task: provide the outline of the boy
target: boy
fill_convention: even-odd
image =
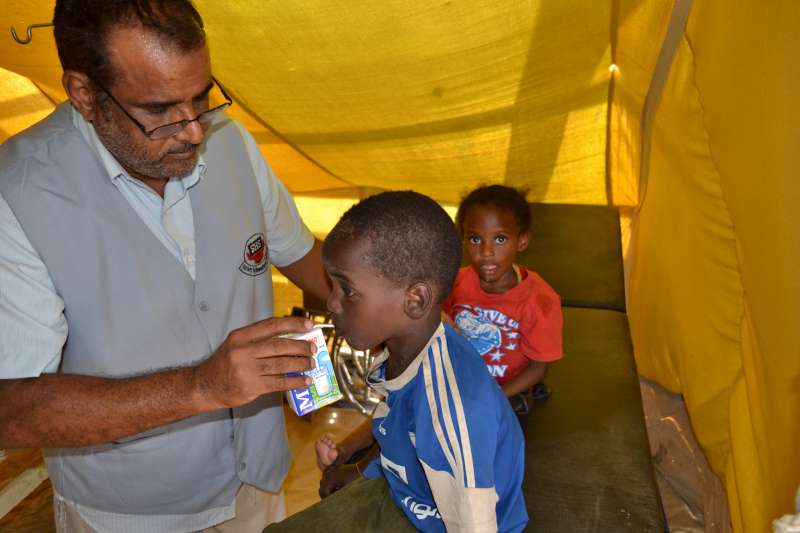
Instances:
[[[528,247],[530,222],[530,208],[523,193],[504,185],[491,185],[476,188],[462,200],[458,210],[456,221],[470,265],[460,269],[453,289],[442,307],[480,354],[524,425],[529,410],[527,402],[528,392],[533,388],[535,398],[546,398],[550,392],[542,382],[548,363],[562,358],[562,316],[559,296],[539,275],[515,263],[516,256]]]
[[[355,350],[385,345],[369,374],[369,384],[386,395],[373,414],[370,431],[356,431],[343,449],[318,449],[318,461],[330,465],[325,471],[319,492],[324,496],[362,476],[373,481],[359,481],[284,522],[271,527],[269,531],[299,531],[324,522],[326,531],[392,531],[418,529],[423,531],[516,532],[526,527],[527,514],[521,488],[524,466],[524,440],[511,408],[473,347],[440,318],[440,305],[452,286],[460,262],[461,244],[450,219],[443,209],[428,197],[409,191],[383,193],[364,200],[346,212],[325,240],[322,259],[334,286],[327,302],[337,331]],[[353,465],[343,464],[358,450],[367,449],[375,441],[378,446]],[[386,486],[393,505],[385,505]],[[320,457],[320,451],[333,453]],[[399,516],[398,507],[408,521]]]

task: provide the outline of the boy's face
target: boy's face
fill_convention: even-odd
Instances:
[[[370,244],[360,239],[344,243],[331,252],[324,260],[326,270],[332,281],[332,290],[327,300],[327,308],[331,312],[337,335],[344,337],[352,348],[363,350],[370,349],[400,334],[409,321],[404,311],[405,290],[374,271],[366,259]]]
[[[480,279],[481,288],[488,293],[502,293],[514,287],[518,283],[512,266],[517,253],[525,249],[528,244],[528,234],[520,231],[513,213],[511,209],[480,205],[468,208],[462,227],[464,251]]]

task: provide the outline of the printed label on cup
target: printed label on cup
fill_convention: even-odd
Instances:
[[[332,362],[323,333],[322,328],[332,326],[327,324],[315,326],[311,331],[300,334],[288,334],[283,336],[287,338],[313,340],[316,347],[315,359],[316,367],[303,373],[312,379],[312,383],[308,388],[289,391],[286,392],[287,401],[294,412],[301,416],[337,401],[342,397],[336,378]]]

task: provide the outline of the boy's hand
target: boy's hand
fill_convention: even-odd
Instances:
[[[343,464],[341,465],[333,465],[329,467],[324,471],[320,484],[319,494],[321,498],[325,498],[361,476],[357,467],[355,464]]]

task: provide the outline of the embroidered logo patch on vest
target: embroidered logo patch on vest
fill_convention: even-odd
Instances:
[[[238,269],[246,275],[255,276],[261,274],[266,270],[268,261],[268,252],[266,244],[266,239],[262,233],[258,233],[251,236],[246,242],[244,252],[244,260]]]

